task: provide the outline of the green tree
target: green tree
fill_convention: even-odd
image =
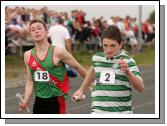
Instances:
[[[155,10],[151,12],[148,19],[147,18],[148,22],[150,22],[151,24],[155,23]]]

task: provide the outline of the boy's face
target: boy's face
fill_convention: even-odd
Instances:
[[[29,28],[32,39],[36,42],[44,40],[47,36],[47,32],[43,25],[44,24],[42,24],[38,22],[31,24],[30,28]]]
[[[103,49],[107,58],[111,58],[119,53],[119,52],[122,47],[122,42],[119,44],[116,40],[105,38],[104,37],[102,44],[103,42]]]

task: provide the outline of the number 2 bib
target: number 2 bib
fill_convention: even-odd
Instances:
[[[114,71],[102,71],[100,77],[100,81],[99,79],[100,83],[109,84],[114,84],[115,82],[115,75]]]
[[[35,71],[34,76],[35,81],[37,81],[48,82],[50,80],[48,71]]]

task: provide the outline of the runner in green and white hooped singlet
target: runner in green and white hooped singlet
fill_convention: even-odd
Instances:
[[[49,50],[48,48],[48,52],[45,59],[42,61],[36,56],[36,52],[34,47],[32,50],[32,52],[31,56],[33,56],[38,63],[47,71],[56,78],[60,81],[63,81],[65,77],[67,70],[66,72],[66,68],[64,64],[63,63],[59,63],[62,65],[58,66],[55,66],[53,62],[52,57],[54,47],[50,45]],[[64,96],[67,94],[64,94],[60,88],[56,86],[56,84],[52,81],[45,82],[41,81],[34,81],[35,91],[35,95],[41,98],[47,98],[59,96]],[[34,71],[31,66],[35,65],[37,64],[32,61],[32,64],[29,64],[31,73],[33,77],[32,77],[34,80],[35,76]]]
[[[92,114],[99,114],[108,113],[112,114],[119,113],[133,113],[132,106],[132,90],[131,85],[136,90],[140,92],[144,91],[144,84],[142,79],[141,79],[139,71],[134,60],[129,56],[123,53],[120,53],[123,46],[122,37],[121,38],[121,33],[118,27],[114,25],[111,25],[103,31],[102,36],[102,38],[103,52],[94,54],[92,60],[92,65],[88,71],[86,76],[82,84],[78,90],[72,95],[77,96],[82,96],[85,92],[88,86],[93,82],[94,82],[92,94],[91,93],[92,99]]]
[[[136,67],[136,63],[133,58],[129,57],[128,55],[124,53],[120,53],[116,56],[115,56],[111,59],[106,58],[104,53],[102,52],[100,53],[96,53],[93,57],[92,59],[95,72],[95,78],[93,90],[92,95],[91,93],[92,99],[92,112],[97,113],[123,113],[133,113],[132,104],[132,91],[131,86],[125,74],[121,69],[120,65],[118,63],[119,60],[122,59],[127,62],[130,71],[140,78],[142,80],[137,65]],[[101,81],[100,77],[104,78]],[[112,75],[112,71],[114,74],[116,75]],[[115,77],[115,79],[111,79]],[[103,83],[99,82],[102,81]]]

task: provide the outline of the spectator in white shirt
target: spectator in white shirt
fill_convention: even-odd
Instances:
[[[50,27],[49,32],[49,36],[51,39],[51,41],[52,45],[57,46],[57,47],[67,49],[68,52],[71,53],[72,53],[72,43],[68,29],[64,26],[64,20],[61,18],[58,19],[58,24],[55,25]]]

